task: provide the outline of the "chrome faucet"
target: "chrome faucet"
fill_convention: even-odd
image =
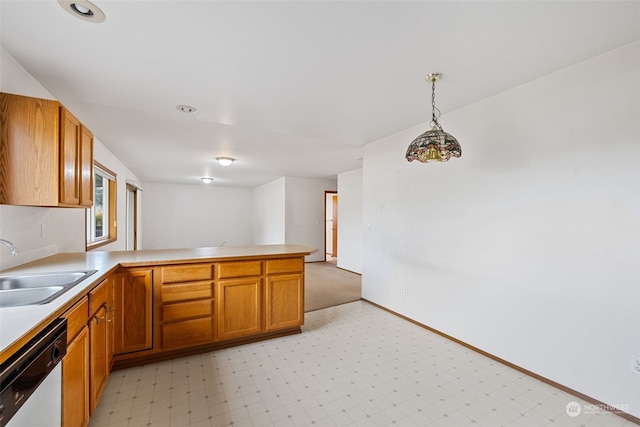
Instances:
[[[18,250],[14,244],[9,241],[4,239],[0,239],[0,243],[1,243],[7,246],[11,249],[12,256],[16,256],[19,254]]]

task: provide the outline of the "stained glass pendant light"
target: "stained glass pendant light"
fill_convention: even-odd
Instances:
[[[432,111],[431,130],[419,135],[409,146],[405,157],[409,161],[417,160],[423,163],[433,161],[444,162],[448,161],[451,157],[461,157],[461,147],[457,140],[451,135],[443,130],[438,121],[441,112],[435,107],[435,83],[442,78],[442,73],[431,73],[424,78],[432,84]]]

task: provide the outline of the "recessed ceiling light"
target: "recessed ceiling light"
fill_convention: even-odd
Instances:
[[[197,112],[197,109],[194,107],[187,105],[177,105],[176,107],[178,111],[189,114]]]
[[[92,16],[95,14],[90,9],[80,4],[72,3],[71,2],[70,8],[75,12],[83,16],[90,17],[88,16]]]
[[[89,22],[98,23],[105,21],[105,14],[99,7],[87,0],[57,0],[64,10],[76,17]]]
[[[216,157],[216,159],[220,165],[225,167],[230,166],[234,161],[235,163],[235,159],[230,157]]]
[[[209,184],[214,181],[214,178],[210,177],[202,177],[201,179],[203,183],[208,184]]]

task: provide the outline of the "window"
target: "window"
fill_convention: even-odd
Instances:
[[[117,239],[116,232],[116,174],[103,166],[96,162],[94,165],[94,202],[92,207],[87,209],[87,250],[115,241]]]

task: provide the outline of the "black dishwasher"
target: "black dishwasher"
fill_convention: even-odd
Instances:
[[[0,426],[5,426],[9,421],[19,410],[66,354],[67,348],[67,319],[57,319],[24,346],[14,355],[0,366]]]

